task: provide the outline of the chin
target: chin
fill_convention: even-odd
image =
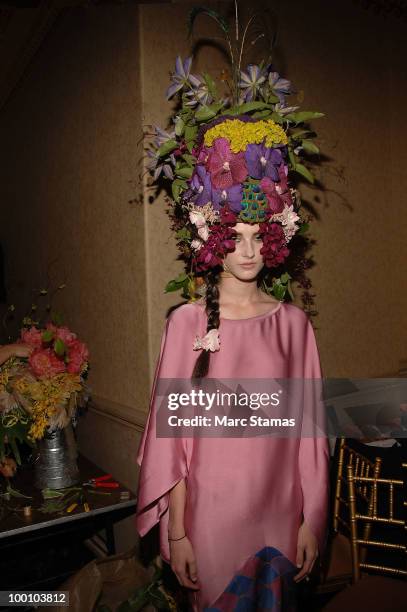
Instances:
[[[239,267],[236,271],[233,271],[233,273],[236,277],[237,278],[241,280],[250,281],[256,279],[262,268],[262,266],[259,267],[257,266],[252,269],[248,269],[246,270]]]

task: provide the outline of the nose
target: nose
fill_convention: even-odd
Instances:
[[[243,250],[242,255],[246,258],[251,259],[255,256],[255,252],[253,243],[251,239],[250,238],[245,240],[244,239]]]

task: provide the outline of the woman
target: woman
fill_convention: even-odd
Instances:
[[[140,449],[138,460],[141,467],[137,527],[143,536],[159,519],[161,523],[161,546],[164,558],[169,561],[181,584],[195,591],[196,610],[213,605],[244,561],[267,545],[275,548],[299,568],[294,578],[297,583],[310,573],[322,544],[326,511],[328,453],[325,439],[222,438],[176,439],[154,438],[154,419],[151,414]],[[228,273],[222,273],[218,283],[210,286],[209,319],[220,319],[219,329],[223,349],[210,355],[208,376],[226,378],[320,378],[318,357],[312,328],[305,314],[297,307],[277,302],[258,289],[256,279],[263,266],[262,242],[257,225],[237,223],[236,250],[225,257]],[[192,348],[195,332],[204,332],[207,326],[204,304],[192,303],[179,307],[168,318],[155,379],[190,377],[197,357]]]
[[[262,381],[320,379],[321,373],[313,329],[305,313],[296,306],[279,302],[259,288],[265,268],[279,266],[288,254],[287,244],[297,229],[292,196],[288,186],[284,132],[272,122],[254,122],[246,118],[224,118],[202,128],[195,153],[197,162],[189,191],[181,202],[177,216],[178,230],[184,224],[192,238],[193,262],[196,270],[203,272],[206,286],[205,299],[180,306],[168,316],[156,370],[149,416],[137,459],[141,466],[136,527],[142,537],[159,521],[161,555],[171,566],[182,585],[188,588],[193,610],[293,610],[295,605],[290,587],[308,576],[324,543],[328,488],[328,450],[326,438],[311,434],[275,437],[267,435],[228,437],[221,430],[218,437],[161,437],[157,408],[160,381],[183,379],[209,379],[242,381],[249,379]],[[319,400],[310,385],[297,403],[297,409],[313,411]],[[309,413],[300,417],[306,423]]]

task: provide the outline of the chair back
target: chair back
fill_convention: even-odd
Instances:
[[[403,497],[403,480],[385,478],[381,478],[377,475],[368,476],[355,473],[354,466],[348,465],[347,469],[348,477],[348,497],[350,514],[353,572],[353,581],[356,582],[360,579],[362,570],[369,570],[401,578],[407,576],[407,549],[405,542],[406,525],[404,508],[406,503]],[[380,549],[392,558],[392,564],[382,563],[378,564],[366,562],[366,551],[372,548]],[[376,534],[372,539],[371,534],[372,526],[374,531],[380,531],[380,535]],[[399,500],[401,502],[395,505],[395,500]]]
[[[336,477],[335,494],[333,513],[333,528],[334,532],[345,531],[346,535],[350,537],[351,527],[350,522],[348,484],[348,466],[352,467],[352,473],[356,476],[370,477],[369,476],[379,477],[381,468],[381,457],[376,457],[375,461],[372,461],[348,445],[346,438],[339,439],[339,451]],[[364,486],[362,492],[367,496],[367,487]]]

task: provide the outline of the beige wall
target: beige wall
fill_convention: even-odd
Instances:
[[[54,286],[65,281],[69,287],[59,296],[57,306],[65,312],[67,321],[89,344],[92,360],[90,383],[96,398],[95,409],[81,422],[80,441],[83,452],[135,489],[136,481],[135,453],[148,405],[149,390],[167,308],[180,300],[177,295],[162,293],[166,282],[181,270],[161,195],[152,205],[146,197],[143,205],[128,203],[142,192],[152,193],[140,178],[140,140],[142,128],[152,123],[164,126],[171,109],[164,96],[176,54],[187,55],[190,44],[186,37],[186,18],[190,5],[183,2],[171,4],[127,4],[67,10],[60,15],[0,116],[1,146],[0,181],[0,239],[7,256],[7,277],[16,287],[15,296],[23,295],[27,288],[45,284],[47,271]],[[326,188],[324,194],[310,189],[303,191],[318,212],[319,220],[313,225],[315,266],[312,273],[319,315],[315,322],[325,376],[372,376],[394,374],[407,354],[407,294],[403,271],[407,253],[404,156],[407,81],[403,59],[407,47],[401,25],[392,19],[386,22],[349,2],[287,0],[273,5],[280,31],[275,64],[304,94],[303,108],[324,110],[327,118],[315,123],[327,161],[318,173]],[[197,71],[205,68],[218,75],[224,61],[217,50],[202,47],[197,56]],[[197,33],[219,35],[212,23],[202,18]]]

